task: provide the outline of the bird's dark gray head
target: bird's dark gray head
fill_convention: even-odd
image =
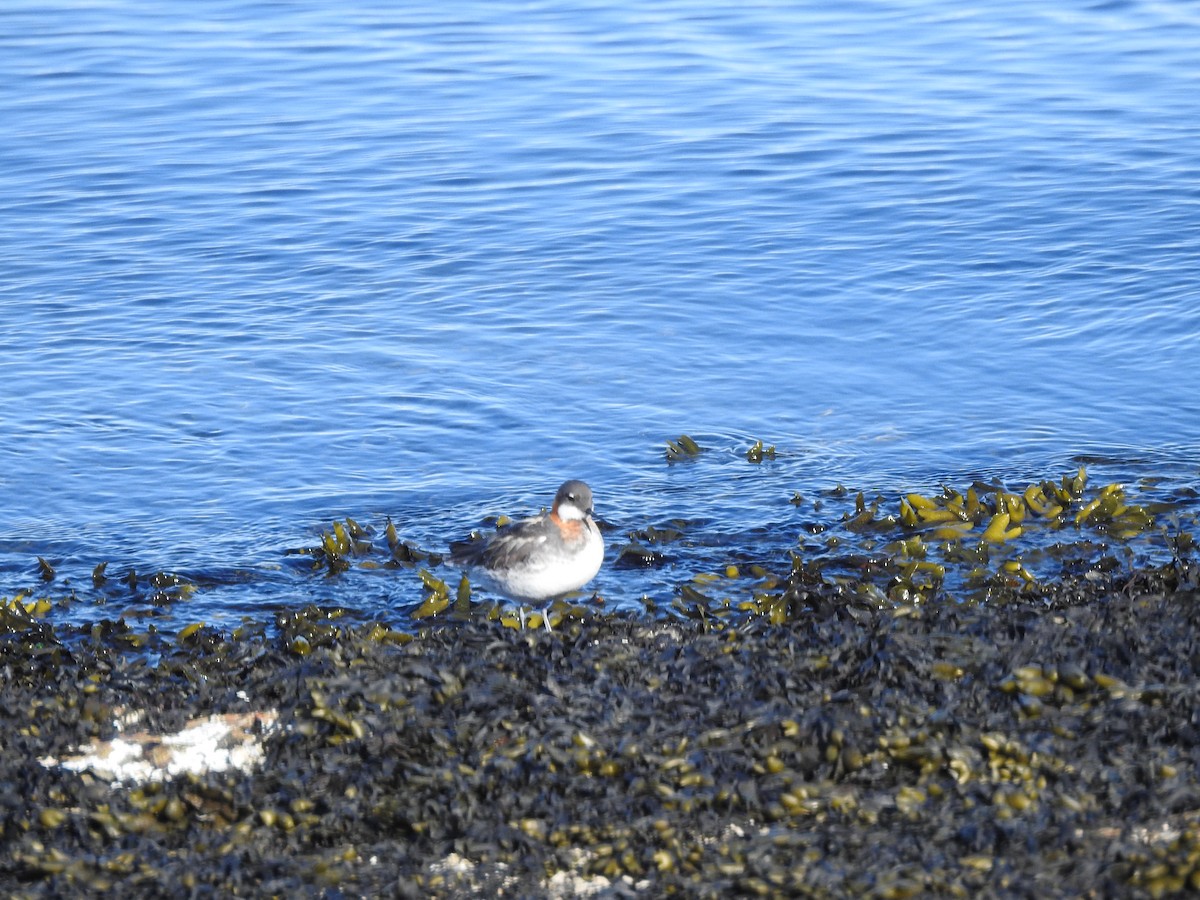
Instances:
[[[575,519],[582,519],[591,514],[593,510],[593,498],[591,490],[587,484],[579,480],[569,480],[558,489],[553,506],[555,513],[561,518],[566,520]]]

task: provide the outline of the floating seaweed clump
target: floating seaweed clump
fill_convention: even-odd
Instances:
[[[747,460],[753,463],[760,463],[765,459],[774,459],[776,455],[776,449],[774,445],[765,448],[762,440],[757,440],[753,446],[747,451],[746,456]]]
[[[642,568],[661,567],[669,561],[669,557],[664,548],[668,545],[681,539],[685,533],[686,523],[677,521],[660,527],[650,525],[630,533],[628,542],[621,545],[617,558],[614,564],[617,568]]]
[[[322,533],[320,543],[316,546],[288,550],[288,554],[301,554],[311,556],[314,560],[313,567],[318,570],[323,568],[330,575],[336,575],[349,569],[354,558],[370,554],[373,549],[371,542],[365,539],[368,532],[354,520],[348,516],[344,522],[334,521],[330,530]]]
[[[936,538],[952,540],[962,539],[986,522],[981,538],[984,542],[1001,543],[1020,537],[1024,532],[1023,523],[1033,524],[1039,521],[1048,529],[1061,529],[1070,522],[1077,526],[1086,525],[1120,540],[1126,540],[1141,534],[1153,525],[1153,517],[1144,507],[1126,503],[1124,487],[1117,484],[1106,485],[1091,501],[1083,502],[1087,480],[1086,470],[1082,465],[1074,476],[1063,476],[1060,483],[1045,481],[1027,486],[1022,493],[1010,493],[1000,486],[976,483],[963,494],[945,486],[941,495],[930,498],[911,492],[901,499],[900,519],[908,529],[928,531]]]
[[[745,616],[762,616],[776,624],[814,612],[813,603],[828,604],[833,590],[838,601],[853,607],[906,608],[931,602],[1034,602],[1056,589],[1061,579],[1080,578],[1105,581],[1134,564],[1133,540],[1148,537],[1142,544],[1180,555],[1192,546],[1184,530],[1172,535],[1156,522],[1155,513],[1171,508],[1167,503],[1149,507],[1131,501],[1122,485],[1112,484],[1089,491],[1085,467],[1059,480],[1032,483],[1019,492],[979,481],[961,492],[945,486],[939,495],[905,494],[896,506],[882,496],[871,500],[840,485],[811,504],[825,518],[800,525],[796,548],[787,551],[783,566],[778,559],[721,561],[684,527],[671,540],[681,550],[669,559],[639,532],[633,532],[617,558],[619,568],[657,567],[689,555],[713,567],[677,585],[671,609],[676,614],[713,623],[738,621]],[[837,507],[852,495],[854,506],[836,521]],[[739,579],[726,577],[725,568],[732,563],[741,570]],[[800,510],[808,503],[797,494],[792,503]]]
[[[174,572],[160,570],[141,575],[131,567],[119,578],[111,578],[107,571],[109,562],[101,562],[92,569],[91,579],[95,594],[92,599],[98,603],[118,602],[125,603],[147,603],[150,608],[159,609],[170,607],[177,603],[191,599],[200,588],[196,579]]]
[[[447,609],[451,603],[448,585],[425,569],[419,569],[418,574],[426,591],[425,601],[411,614],[416,619],[422,619],[437,615]]]
[[[29,598],[24,594],[19,594],[11,598],[0,598],[0,614],[4,614],[15,623],[17,628],[20,628],[22,623],[31,623],[47,614],[52,609],[53,603],[47,598]]]
[[[289,549],[287,555],[303,555],[313,558],[312,569],[332,576],[347,572],[356,562],[365,569],[378,568],[384,566],[394,568],[411,568],[422,565],[439,565],[442,560],[439,554],[423,550],[408,542],[401,540],[391,519],[386,520],[384,532],[389,554],[386,559],[380,561],[376,545],[370,538],[374,532],[371,527],[362,525],[348,516],[344,522],[334,521],[330,530],[322,533],[320,543],[314,546]]]
[[[676,439],[667,441],[666,457],[668,462],[677,462],[696,458],[704,451],[693,438],[685,434]]]
[[[69,617],[79,609],[92,609],[113,602],[125,604],[124,615],[162,615],[162,611],[193,597],[201,586],[192,578],[173,572],[162,570],[140,575],[131,567],[119,578],[110,578],[107,572],[108,562],[100,562],[91,572],[92,591],[82,593],[71,587],[69,578],[60,578],[60,573],[42,557],[38,557],[43,586],[22,591],[10,599],[0,599],[0,607],[10,628],[19,628],[19,612],[35,618],[49,617],[57,621]],[[55,581],[60,587],[50,587]]]

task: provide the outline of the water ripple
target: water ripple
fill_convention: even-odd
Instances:
[[[621,527],[677,514],[713,521],[715,532],[748,535],[792,490],[840,480],[870,484],[1058,464],[1090,447],[1124,458],[1165,446],[1192,460],[1200,429],[1200,292],[1197,19],[1177,4],[1006,4],[949,9],[909,2],[859,2],[826,8],[713,8],[687,0],[640,7],[619,4],[291,5],[226,0],[216,4],[7,5],[0,13],[1,214],[10,225],[0,243],[0,368],[8,439],[0,449],[0,509],[20,551],[0,552],[0,596],[28,583],[30,546],[79,559],[125,556],[139,565],[278,565],[278,549],[333,515],[396,515],[414,539],[438,544],[503,500],[530,505],[566,474],[593,478]],[[684,432],[708,435],[730,464],[667,469],[661,442]],[[787,450],[775,466],[746,474],[739,453],[759,436]]]

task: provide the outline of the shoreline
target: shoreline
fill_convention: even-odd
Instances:
[[[203,628],[155,649],[156,663],[120,629],[6,631],[0,650],[3,671],[0,888],[15,898],[121,891],[133,896],[288,893],[313,896],[602,894],[877,896],[1155,896],[1200,884],[1200,730],[1193,699],[1200,694],[1200,568],[1179,560],[1172,566],[1062,583],[1035,601],[879,607],[828,600],[779,625],[758,616],[737,622],[661,621],[613,613],[566,621],[554,633],[481,622],[452,623],[407,637],[371,625],[335,625],[292,614],[279,633],[236,638]],[[37,763],[71,756],[93,740],[112,740],[131,711],[152,746],[204,716],[238,717],[261,751],[261,762],[114,785],[97,770]],[[298,655],[293,631],[307,628],[309,648]]]

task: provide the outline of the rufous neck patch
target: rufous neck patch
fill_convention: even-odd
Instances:
[[[558,516],[558,514],[552,512],[550,518],[558,528],[563,539],[569,541],[579,541],[583,536],[583,520],[564,520]]]

